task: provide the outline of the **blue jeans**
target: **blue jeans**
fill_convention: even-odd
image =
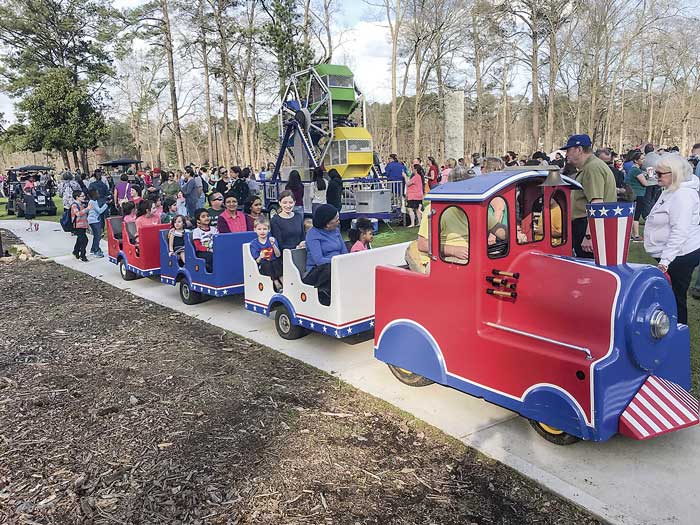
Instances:
[[[90,252],[94,254],[101,252],[100,246],[100,242],[103,228],[101,222],[96,222],[98,223],[93,223],[89,224],[92,232],[93,236],[92,246]]]

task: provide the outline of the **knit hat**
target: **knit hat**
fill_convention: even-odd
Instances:
[[[329,204],[323,204],[317,208],[313,215],[312,223],[315,228],[320,229],[325,229],[326,225],[338,214],[338,210],[333,206]]]

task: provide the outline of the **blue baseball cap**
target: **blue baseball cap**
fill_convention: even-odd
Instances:
[[[566,150],[570,148],[579,146],[584,147],[591,147],[592,143],[591,138],[586,134],[581,134],[577,135],[572,135],[568,140],[566,145],[561,148],[562,150]]]

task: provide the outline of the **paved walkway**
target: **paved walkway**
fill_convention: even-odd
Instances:
[[[81,271],[134,294],[242,335],[339,377],[358,388],[387,401],[521,472],[612,523],[629,524],[694,524],[700,522],[700,445],[700,428],[681,431],[646,442],[640,442],[618,436],[603,444],[583,442],[567,447],[551,445],[536,435],[525,420],[508,411],[456,391],[437,385],[417,389],[404,386],[395,380],[386,366],[373,358],[371,340],[340,341],[314,333],[295,341],[286,341],[278,337],[272,321],[244,309],[242,296],[210,300],[199,305],[187,306],[181,302],[176,288],[164,285],[152,278],[126,282],[121,280],[117,269],[104,258],[82,263],[71,256],[72,238],[63,232],[58,224],[42,222],[39,232],[25,232],[25,221],[0,221],[0,228],[10,229],[36,251],[64,265]]]

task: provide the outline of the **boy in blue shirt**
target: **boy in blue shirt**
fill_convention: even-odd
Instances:
[[[255,223],[254,228],[257,238],[251,241],[250,246],[251,254],[256,261],[261,274],[272,278],[274,288],[277,293],[281,293],[283,289],[282,277],[283,275],[283,264],[281,258],[281,253],[275,238],[269,235],[270,225],[269,221],[264,217],[259,217]]]

